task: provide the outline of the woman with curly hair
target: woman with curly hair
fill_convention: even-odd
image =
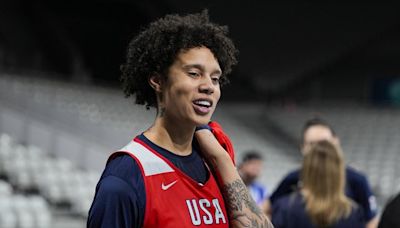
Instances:
[[[128,48],[126,64],[121,67],[123,88],[126,96],[135,96],[136,103],[158,109],[154,123],[145,131],[137,136],[121,150],[111,155],[96,189],[96,194],[91,208],[89,212],[88,227],[230,227],[271,227],[268,219],[260,211],[249,195],[234,166],[229,141],[217,124],[208,125],[221,95],[220,86],[228,82],[227,76],[236,62],[237,51],[231,39],[227,37],[227,27],[210,23],[207,11],[200,13],[183,16],[169,15],[152,23],[131,41]]]

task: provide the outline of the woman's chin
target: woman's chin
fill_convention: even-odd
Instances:
[[[210,118],[202,118],[195,121],[196,126],[206,125],[210,122]]]

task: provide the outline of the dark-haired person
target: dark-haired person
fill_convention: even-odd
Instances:
[[[300,189],[277,200],[273,206],[272,222],[276,228],[354,228],[365,228],[365,223],[363,216],[363,210],[358,205],[345,195],[345,168],[344,161],[341,150],[336,146],[328,141],[324,140],[305,147],[307,152],[304,157],[301,172],[301,177],[302,185]]]
[[[364,211],[364,218],[367,224],[366,228],[373,228],[377,227],[377,208],[376,201],[366,177],[358,171],[346,165],[345,174],[346,172],[346,180],[345,189],[346,195],[360,205]],[[332,127],[329,123],[322,119],[318,118],[308,120],[304,125],[301,136],[302,141],[301,144],[301,151],[304,157],[306,152],[305,148],[311,144],[322,140],[326,140],[332,142],[340,147],[340,141]],[[291,172],[283,179],[275,190],[271,195],[269,199],[272,206],[278,198],[290,194],[298,188],[300,176],[300,170],[298,169]]]
[[[238,166],[238,171],[243,181],[249,190],[251,195],[257,204],[262,210],[262,211],[266,212],[267,206],[268,192],[265,186],[257,182],[256,180],[260,175],[262,171],[263,165],[263,158],[259,152],[255,151],[246,151],[243,156],[242,161]]]
[[[389,228],[400,227],[400,193],[398,193],[395,197],[391,199],[387,205],[385,207],[381,216],[378,228]]]
[[[227,82],[227,77],[236,61],[237,51],[231,39],[227,37],[227,28],[210,22],[207,11],[200,13],[183,16],[175,15],[168,15],[152,23],[129,43],[126,63],[121,68],[124,91],[127,96],[135,96],[137,104],[156,108],[157,114],[153,123],[147,130],[137,136],[119,151],[111,155],[97,186],[95,197],[90,210],[87,224],[89,228],[110,227],[117,228],[130,227],[271,227],[268,219],[257,209],[239,175],[230,156],[210,130],[207,124],[212,116],[220,97],[220,86]]]

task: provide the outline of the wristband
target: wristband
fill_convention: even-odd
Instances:
[[[196,126],[195,131],[196,131],[204,129],[209,129],[207,130],[212,131],[211,127],[209,125],[205,124],[205,125]]]

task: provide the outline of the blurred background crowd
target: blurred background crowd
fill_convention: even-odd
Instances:
[[[258,153],[249,157],[263,160],[256,176],[259,184],[265,187],[260,197],[268,199],[286,175],[301,166],[302,125],[310,118],[318,117],[327,120],[340,138],[345,163],[365,175],[376,199],[377,216],[380,216],[385,205],[400,189],[400,52],[400,8],[396,4],[360,3],[303,3],[200,1],[162,0],[152,1],[104,0],[90,1],[2,0],[0,4],[0,227],[13,228],[59,227],[64,228],[84,227],[88,211],[93,199],[96,184],[110,154],[118,149],[153,121],[154,111],[135,105],[133,99],[125,99],[119,84],[119,67],[123,62],[128,41],[148,23],[169,13],[194,13],[208,7],[211,20],[229,26],[230,34],[240,51],[238,65],[230,76],[231,83],[222,89],[222,99],[214,117],[223,126],[233,142],[238,160],[249,160],[248,150]]]

